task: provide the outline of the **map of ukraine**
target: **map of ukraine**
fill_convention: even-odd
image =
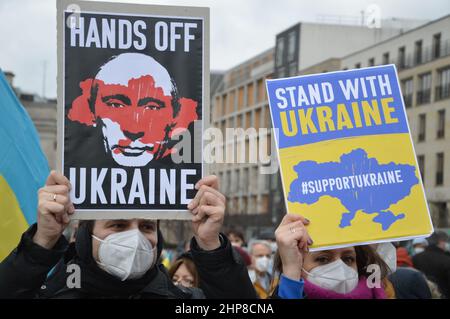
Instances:
[[[368,214],[374,214],[373,222],[381,224],[383,231],[388,230],[391,225],[398,220],[405,218],[405,213],[395,214],[387,208],[409,195],[412,187],[418,183],[414,166],[405,164],[397,164],[393,162],[380,165],[376,158],[369,158],[366,152],[362,149],[356,149],[341,156],[339,162],[332,162],[318,163],[314,161],[303,161],[294,166],[294,170],[298,174],[298,178],[291,183],[288,198],[289,202],[296,202],[304,204],[312,204],[316,202],[323,196],[330,196],[338,199],[348,212],[343,212],[339,227],[344,228],[350,226],[358,211]]]

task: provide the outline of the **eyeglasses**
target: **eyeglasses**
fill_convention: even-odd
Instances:
[[[181,285],[189,288],[194,286],[194,281],[191,279],[185,278],[181,278],[175,279],[174,277],[173,282],[176,285]]]

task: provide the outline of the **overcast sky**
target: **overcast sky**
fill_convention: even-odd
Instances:
[[[211,7],[211,70],[226,70],[275,45],[275,34],[300,21],[318,22],[326,16],[361,17],[361,12],[369,5],[375,2],[381,9],[382,19],[391,17],[432,20],[450,13],[450,0],[321,0],[205,0],[167,0],[163,1],[153,0],[110,0],[110,2],[126,2]],[[23,90],[39,94],[43,92],[44,64],[46,67],[45,96],[56,97],[56,0],[0,0],[0,69],[12,71],[16,74],[15,85]]]

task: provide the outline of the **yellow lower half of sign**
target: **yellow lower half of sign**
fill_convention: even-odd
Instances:
[[[410,188],[410,193],[392,204],[382,211],[389,211],[394,217],[403,216],[384,229],[381,223],[374,221],[379,212],[366,213],[363,206],[356,211],[346,226],[342,225],[343,215],[350,210],[343,205],[340,198],[328,195],[321,196],[313,203],[307,204],[300,201],[287,201],[288,212],[305,216],[311,221],[308,231],[314,242],[313,248],[321,248],[335,246],[345,246],[370,242],[379,242],[399,238],[429,235],[433,230],[415,157],[409,134],[387,134],[347,138],[282,149],[279,151],[285,193],[288,197],[292,183],[299,177],[294,168],[301,161],[313,161],[317,163],[340,162],[341,155],[349,153],[356,149],[363,149],[369,158],[375,158],[380,165],[392,163],[399,164],[408,164],[416,167],[415,173],[418,182]]]
[[[0,261],[2,261],[19,243],[21,235],[28,227],[27,222],[20,208],[19,204],[13,191],[3,176],[0,175]]]

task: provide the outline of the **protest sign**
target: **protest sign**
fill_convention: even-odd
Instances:
[[[269,80],[267,84],[273,127],[278,130],[276,140],[287,209],[289,213],[301,214],[311,221],[308,230],[314,241],[313,249],[323,249],[428,236],[433,230],[400,90],[395,65],[377,67]]]
[[[59,166],[72,184],[71,199],[77,209],[74,218],[85,219],[120,218],[189,219],[187,205],[195,194],[194,184],[206,173],[202,163],[202,132],[207,124],[204,120],[209,118],[209,9],[96,2],[58,1],[57,19],[58,39],[58,153]]]

